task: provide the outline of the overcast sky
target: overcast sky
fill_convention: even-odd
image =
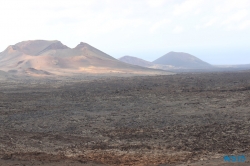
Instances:
[[[126,55],[134,56],[151,61],[171,51],[186,52],[198,57],[212,64],[243,64],[250,63],[250,0],[125,0],[20,0],[2,0],[0,7],[0,51],[2,51],[9,45],[13,45],[18,42],[26,40],[44,39],[45,40],[59,40],[64,44],[72,48],[82,41],[87,43],[103,51],[116,58]]]

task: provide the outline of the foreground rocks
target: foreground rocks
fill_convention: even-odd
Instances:
[[[178,165],[192,164],[211,161],[217,158],[218,162],[223,161],[223,155],[234,154],[248,154],[250,145],[250,73],[245,71],[240,73],[229,73],[183,74],[167,76],[136,77],[122,78],[105,78],[89,81],[61,82],[45,81],[34,83],[16,82],[1,82],[0,91],[0,164],[7,165],[23,164],[28,165],[44,165],[155,165],[165,164]]]

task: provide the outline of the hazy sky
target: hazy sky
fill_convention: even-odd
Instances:
[[[212,64],[231,64],[250,63],[250,0],[125,0],[20,0],[2,0],[0,7],[0,51],[3,51],[8,45],[12,45],[20,41],[40,39],[49,40],[59,40],[64,44],[70,47],[74,47],[82,41],[87,43],[103,51],[116,58],[126,55],[136,56],[151,61],[171,51],[186,52],[196,56]]]

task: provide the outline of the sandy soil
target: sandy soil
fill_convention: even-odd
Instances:
[[[179,74],[178,75],[116,78],[102,78],[97,80],[68,82],[48,80],[26,82],[22,81],[14,82],[0,81],[0,165],[81,165],[163,165],[167,166],[186,165],[194,166],[203,165],[249,165],[250,129],[250,72],[233,73]],[[223,155],[247,155],[246,163],[231,164],[223,162]]]

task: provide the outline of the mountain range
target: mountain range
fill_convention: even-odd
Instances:
[[[36,76],[61,75],[74,75],[86,73],[98,74],[109,73],[122,73],[145,74],[156,74],[163,73],[167,74],[167,72],[159,70],[155,70],[151,69],[124,63],[101,51],[86,43],[81,42],[74,48],[70,48],[63,44],[59,41],[55,40],[51,41],[41,40],[30,40],[17,43],[17,44],[8,46],[4,51],[0,53],[0,69],[2,72],[6,72],[14,74],[20,74]]]
[[[88,73],[89,74],[115,74],[119,76],[120,74],[147,75],[172,74],[178,72],[209,71],[241,70],[250,69],[250,65],[215,66],[203,61],[196,57],[187,53],[179,52],[170,52],[151,62],[136,57],[126,56],[116,59],[100,50],[86,43],[80,42],[75,48],[70,48],[57,40],[50,41],[44,40],[30,40],[17,43],[17,44],[8,46],[3,52],[0,52],[0,77],[7,77],[9,74],[18,76],[22,75],[29,76],[77,76]]]

